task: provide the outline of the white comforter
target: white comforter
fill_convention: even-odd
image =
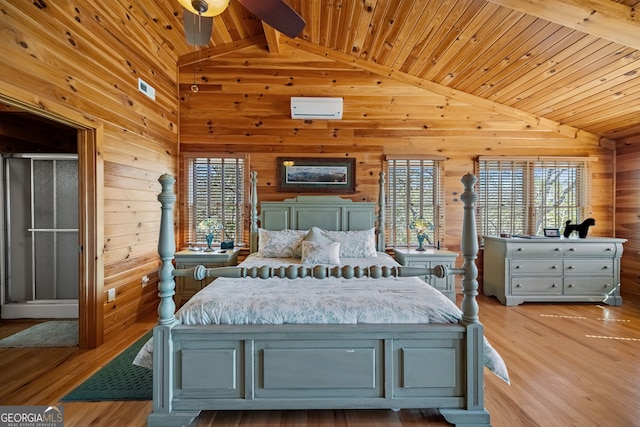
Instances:
[[[440,292],[417,277],[371,279],[367,278],[341,279],[337,278],[321,279],[309,277],[292,280],[284,278],[258,279],[233,279],[219,278],[194,296],[179,311],[176,316],[182,324],[190,325],[213,324],[308,324],[405,323],[455,323],[460,319],[461,313],[457,306]],[[367,266],[374,262],[378,265],[397,265],[389,255],[382,254],[374,258],[342,259],[343,265]],[[250,256],[242,266],[277,266],[299,262],[294,259],[278,259]]]
[[[295,279],[257,279],[246,278],[240,279],[218,278],[191,298],[175,315],[180,324],[191,325],[214,324],[302,324],[411,323],[457,323],[463,314],[456,305],[440,292],[417,277],[389,278],[317,279],[308,277]],[[508,381],[507,370],[500,356],[485,340],[485,364],[500,377]],[[399,265],[389,256],[380,252],[377,257],[341,259],[343,265],[359,266],[380,265]],[[280,266],[300,263],[299,259],[283,259],[265,258],[253,253],[243,262],[242,266]],[[151,368],[152,345],[148,342],[136,357],[134,364]]]

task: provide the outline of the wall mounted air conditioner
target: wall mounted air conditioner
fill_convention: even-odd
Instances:
[[[342,119],[343,109],[343,98],[313,97],[291,97],[291,115],[292,119],[314,119],[337,120]]]

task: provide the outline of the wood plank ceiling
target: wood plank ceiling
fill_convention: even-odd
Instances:
[[[388,0],[286,0],[308,22],[302,33],[293,40],[270,29],[234,0],[226,11],[215,19],[210,46],[196,53],[183,36],[181,9],[177,1],[117,0],[139,19],[154,21],[147,28],[157,44],[173,50],[179,64],[185,66],[199,59],[213,56],[251,44],[267,42],[272,52],[277,52],[279,43],[292,44],[302,49],[344,61],[427,88],[439,88],[440,93],[463,93],[508,109],[585,131],[613,141],[640,142],[640,18],[635,14],[640,0]]]

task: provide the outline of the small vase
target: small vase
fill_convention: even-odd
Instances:
[[[212,247],[213,239],[213,235],[214,234],[210,233],[206,235],[207,248],[203,251],[207,252],[211,252],[213,251]]]
[[[423,243],[425,239],[425,236],[423,235],[418,235],[417,237],[419,245],[419,247],[415,249],[418,251],[423,251],[427,250],[423,247]]]

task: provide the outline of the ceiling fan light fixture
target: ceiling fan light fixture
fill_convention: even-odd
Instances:
[[[222,13],[228,6],[230,0],[178,0],[181,5],[186,9],[192,13],[203,16],[210,17],[216,16]]]

